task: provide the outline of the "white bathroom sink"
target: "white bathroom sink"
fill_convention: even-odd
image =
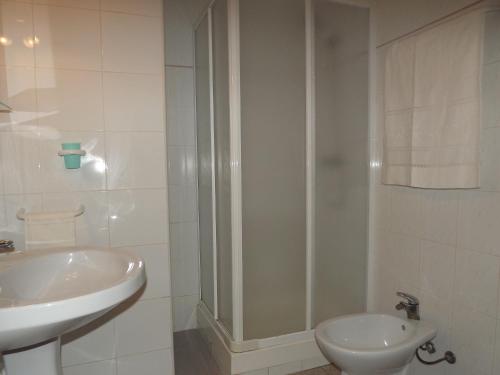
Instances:
[[[7,351],[41,343],[58,337],[64,333],[79,327],[102,315],[118,304],[131,296],[140,289],[146,279],[144,263],[140,258],[127,252],[102,249],[73,248],[69,249],[41,250],[0,256],[0,353]],[[9,355],[5,355],[7,366]]]
[[[437,332],[435,328],[423,321],[401,319],[390,315],[380,314],[358,314],[343,316],[328,320],[318,325],[315,331],[316,340],[321,350],[325,356],[343,370],[344,374],[353,375],[392,374],[405,374],[405,368],[413,357],[417,348],[435,337]]]

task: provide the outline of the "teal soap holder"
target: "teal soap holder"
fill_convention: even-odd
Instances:
[[[77,169],[81,167],[81,157],[86,155],[86,151],[81,149],[81,143],[62,143],[62,150],[58,151],[58,155],[63,157],[66,170],[67,169]]]

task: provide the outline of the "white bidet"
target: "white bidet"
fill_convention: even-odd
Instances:
[[[407,375],[409,363],[413,359],[416,349],[420,346],[434,338],[437,332],[435,328],[426,323],[421,321],[401,319],[390,315],[365,313],[361,314],[343,316],[325,321],[318,325],[315,331],[315,338],[323,354],[343,371],[342,375]]]

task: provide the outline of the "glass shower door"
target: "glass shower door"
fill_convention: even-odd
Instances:
[[[315,126],[315,238],[313,282],[313,326],[326,319],[336,316],[363,311],[365,307],[367,241],[368,229],[368,192],[369,78],[369,9],[325,0],[314,0],[314,14]]]
[[[240,0],[241,86],[242,217],[243,293],[243,332],[245,340],[276,336],[304,330],[306,321],[306,129],[305,0]]]

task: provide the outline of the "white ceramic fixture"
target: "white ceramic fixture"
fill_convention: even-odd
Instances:
[[[99,317],[138,291],[146,280],[144,263],[139,257],[123,251],[87,248],[70,248],[72,249],[40,250],[0,255],[0,351],[3,355],[7,375],[61,375],[60,348],[59,338],[62,334],[82,326]]]
[[[393,316],[381,314],[358,314],[343,316],[325,321],[318,325],[315,331],[315,338],[323,354],[343,371],[342,375],[407,375],[409,364],[413,358],[417,348],[436,336],[437,330],[427,323],[422,321],[401,319]]]

